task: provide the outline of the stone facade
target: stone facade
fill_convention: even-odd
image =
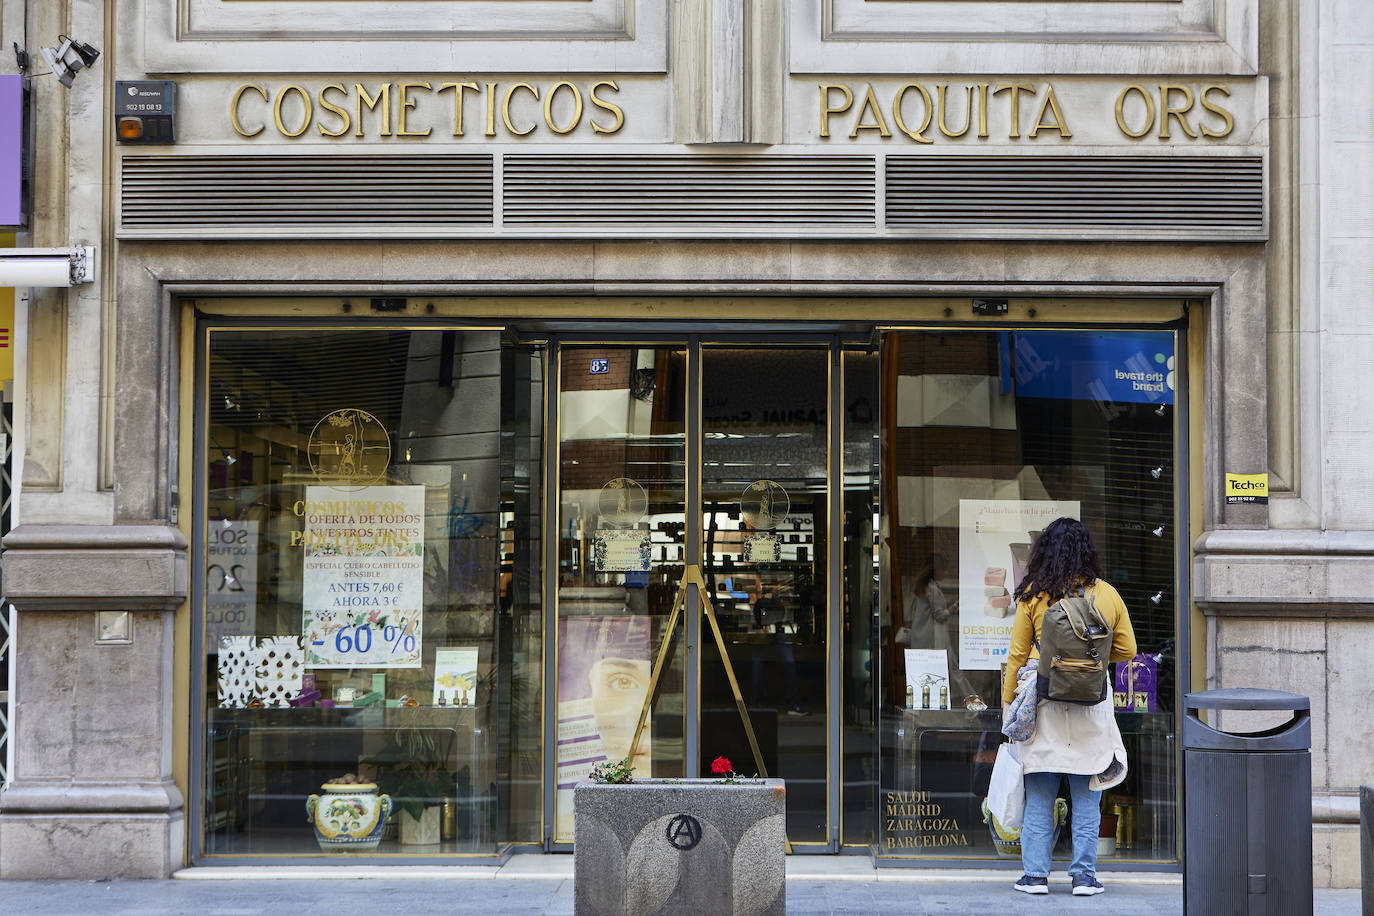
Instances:
[[[1357,0],[1187,0],[1174,4],[1119,4],[1131,35],[1085,33],[1060,3],[912,3],[596,0],[554,22],[531,22],[517,2],[405,3],[380,31],[353,4],[333,4],[326,24],[219,0],[130,0],[118,6],[93,0],[0,0],[0,48],[16,40],[33,55],[60,32],[105,45],[99,63],[67,88],[35,78],[34,217],[23,246],[96,245],[96,284],[33,292],[27,303],[16,453],[23,454],[16,528],[4,545],[6,595],[17,607],[11,784],[0,799],[0,877],[165,876],[189,861],[181,801],[189,779],[189,629],[187,521],[192,467],[182,454],[193,391],[183,387],[184,305],[202,296],[391,293],[473,298],[469,314],[497,317],[512,310],[539,317],[593,317],[610,297],[662,298],[654,314],[684,320],[772,315],[767,299],[790,299],[792,317],[834,317],[826,299],[869,300],[853,318],[901,320],[903,296],[1176,297],[1195,303],[1202,343],[1191,362],[1202,383],[1190,423],[1194,687],[1275,686],[1312,696],[1315,869],[1317,883],[1349,887],[1358,881],[1357,786],[1371,781],[1365,750],[1374,736],[1358,718],[1359,668],[1374,642],[1373,422],[1363,400],[1374,328],[1368,265],[1374,262],[1374,127],[1347,75],[1367,72],[1374,49],[1374,8]],[[906,229],[885,224],[839,230],[812,227],[455,229],[139,228],[116,190],[132,155],[393,154],[399,143],[426,144],[425,152],[636,152],[869,153],[886,168],[895,154],[1262,156],[1266,162],[1265,230],[1198,237],[1168,232]],[[455,101],[429,92],[414,110],[433,131],[426,139],[396,137],[400,122],[355,110],[360,136],[289,135],[304,114],[290,84],[318,103],[323,86],[409,65],[414,82],[486,81],[449,72],[455,59],[503,89],[475,88],[463,138],[438,119]],[[1189,133],[1129,139],[1112,117],[1123,87],[1140,84],[1158,107],[1163,83],[1226,84],[1233,134],[1209,141],[1192,120]],[[937,116],[920,140],[898,129],[892,105],[906,83],[970,100],[1019,74],[1036,89],[1018,128],[994,117],[985,139]],[[107,103],[116,78],[178,81],[178,144],[169,148],[116,146]],[[552,59],[577,85],[613,80],[625,125],[610,135],[611,110],[587,108],[565,141],[571,93],[545,112],[505,93],[518,81],[547,94],[554,86],[519,74]],[[1223,474],[1270,472],[1269,505],[1227,505]],[[1045,83],[1055,84],[1078,142],[1047,128]],[[824,85],[844,85],[855,97],[823,138]],[[229,102],[244,84],[249,102],[236,129]]]

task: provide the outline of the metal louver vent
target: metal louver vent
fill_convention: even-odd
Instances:
[[[1053,229],[1085,231],[1166,230],[1173,233],[1206,232],[1261,233],[1265,230],[1262,157],[1116,157],[890,156],[886,162],[886,223],[893,228],[1004,230]]]
[[[588,226],[768,226],[796,228],[875,225],[875,159],[869,156],[777,155],[521,155],[513,154],[503,157],[503,208],[505,225]]]
[[[346,155],[220,156],[131,156],[124,158],[121,188],[121,226],[131,229],[188,230],[212,227],[238,230],[295,226],[457,226],[490,225],[492,218],[493,167],[491,154],[362,156]]]

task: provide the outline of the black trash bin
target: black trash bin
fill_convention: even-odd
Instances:
[[[1186,694],[1183,727],[1185,830],[1184,911],[1192,916],[1309,916],[1313,912],[1310,701],[1306,696],[1262,689],[1234,688]],[[1202,710],[1291,710],[1293,719],[1276,727],[1253,733],[1227,733],[1208,726],[1197,715]]]

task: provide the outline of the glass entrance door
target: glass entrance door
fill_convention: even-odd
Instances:
[[[788,834],[793,846],[829,851],[838,800],[831,797],[830,634],[831,346],[710,345],[690,339],[674,346],[565,344],[559,348],[557,590],[554,737],[554,843],[572,842],[572,786],[597,763],[631,758],[637,778],[710,776],[714,760],[726,758],[735,774],[780,776],[788,780]],[[630,750],[663,641],[669,641],[640,740]]]
[[[788,833],[793,845],[827,843],[827,588],[829,477],[829,349],[731,347],[702,349],[701,478],[702,570],[728,658],[754,733],[765,772],[788,779]],[[713,632],[702,633],[700,696],[700,772],[709,774],[712,761],[724,755],[738,772],[759,772]]]

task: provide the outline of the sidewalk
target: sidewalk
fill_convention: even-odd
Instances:
[[[569,916],[573,911],[572,856],[515,856],[501,867],[242,868],[187,869],[168,881],[0,881],[0,912],[8,916],[182,916],[355,916],[384,916],[388,914],[482,914],[488,916],[551,914]],[[1049,897],[1029,897],[1010,890],[1016,875],[1009,871],[875,869],[864,857],[793,857],[788,859],[788,914],[1032,914],[1047,916],[1091,911],[1119,916],[1169,916],[1182,913],[1182,884],[1178,874],[1100,873],[1108,891],[1095,901],[1071,897],[1066,877],[1055,875]],[[1315,894],[1317,916],[1359,916],[1359,890],[1322,890]]]

